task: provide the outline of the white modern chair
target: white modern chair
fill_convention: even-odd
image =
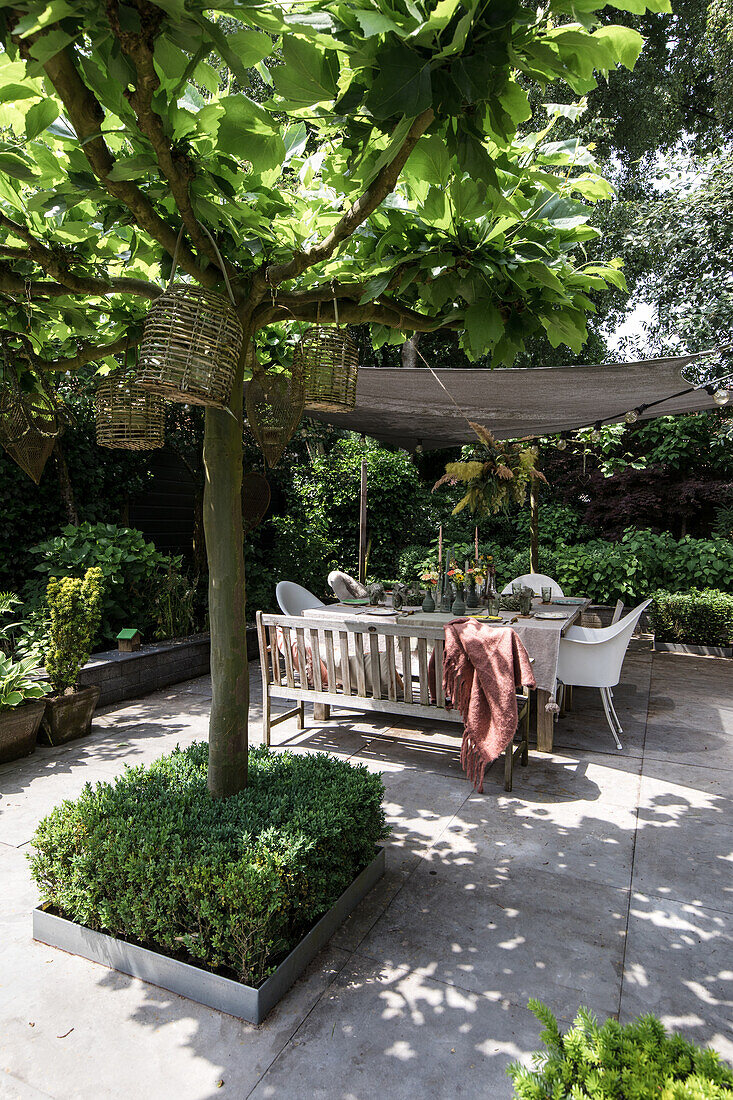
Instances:
[[[324,602],[304,587],[294,582],[282,581],[276,585],[276,598],[283,614],[297,616],[308,610],[325,606]]]
[[[599,688],[607,721],[618,749],[622,748],[619,736],[623,731],[611,698],[611,689],[619,683],[623,661],[634,630],[642,613],[652,601],[648,599],[622,618],[607,627],[597,628],[571,626],[560,640],[558,668],[558,680],[565,686]]]
[[[552,597],[563,597],[564,594],[562,589],[557,582],[548,576],[536,573],[531,573],[517,577],[506,585],[502,591],[501,595],[510,595],[512,592],[512,584],[519,582],[533,589],[533,591],[539,595],[543,586],[552,588]]]

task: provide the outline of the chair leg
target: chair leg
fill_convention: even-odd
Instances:
[[[298,706],[297,710],[298,712],[296,718],[297,728],[300,732],[304,729],[305,707],[304,701],[301,701]]]
[[[528,763],[529,735],[530,727],[530,700],[531,696],[528,693],[527,700],[526,710],[522,725],[523,725],[522,750],[520,761],[521,766],[526,767]]]
[[[607,691],[607,696],[610,709],[616,724],[618,733],[622,735],[623,730],[613,702],[613,694],[610,688]]]
[[[606,718],[618,750],[622,750],[622,745],[618,737],[609,707],[609,703],[606,694],[606,689],[602,688],[601,687],[600,692]]]
[[[512,789],[513,767],[513,761],[514,747],[512,740],[505,750],[504,783],[504,790],[510,793]]]

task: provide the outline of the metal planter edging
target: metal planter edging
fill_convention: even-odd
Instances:
[[[708,646],[658,641],[655,639],[654,646],[654,650],[658,652],[668,652],[692,655],[711,656],[725,658],[733,657],[733,647],[712,646]]]
[[[254,1024],[260,1024],[356,907],[385,873],[385,851],[380,847],[374,859],[356,878],[332,907],[307,934],[260,987],[255,988],[90,929],[39,908],[33,909],[33,939],[138,978],[207,1006]]]

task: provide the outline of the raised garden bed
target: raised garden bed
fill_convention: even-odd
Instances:
[[[33,939],[148,982],[194,1001],[254,1024],[260,1024],[291,987],[316,955],[384,874],[385,862],[384,848],[379,848],[374,859],[356,878],[327,913],[319,920],[265,981],[258,987],[250,986],[137,945],[86,928],[40,907],[33,910]]]
[[[733,657],[733,647],[711,646],[696,645],[661,641],[655,639],[654,646],[654,650],[658,652],[666,652],[693,655],[711,656],[721,658],[729,658]]]
[[[103,706],[144,695],[177,683],[208,674],[210,666],[210,639],[208,634],[199,634],[184,639],[143,645],[138,651],[124,653],[114,650],[94,654],[81,671],[79,682],[82,686],[96,684],[101,688],[101,693],[98,705]],[[247,646],[249,659],[256,658],[258,650],[255,626],[247,628]]]

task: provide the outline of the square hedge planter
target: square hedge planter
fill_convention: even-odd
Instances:
[[[357,877],[327,913],[317,922],[270,976],[258,987],[249,986],[88,928],[39,908],[33,910],[33,939],[141,979],[202,1004],[254,1024],[260,1024],[286,993],[335,932],[384,874],[385,864],[384,848],[379,848],[372,862]]]

